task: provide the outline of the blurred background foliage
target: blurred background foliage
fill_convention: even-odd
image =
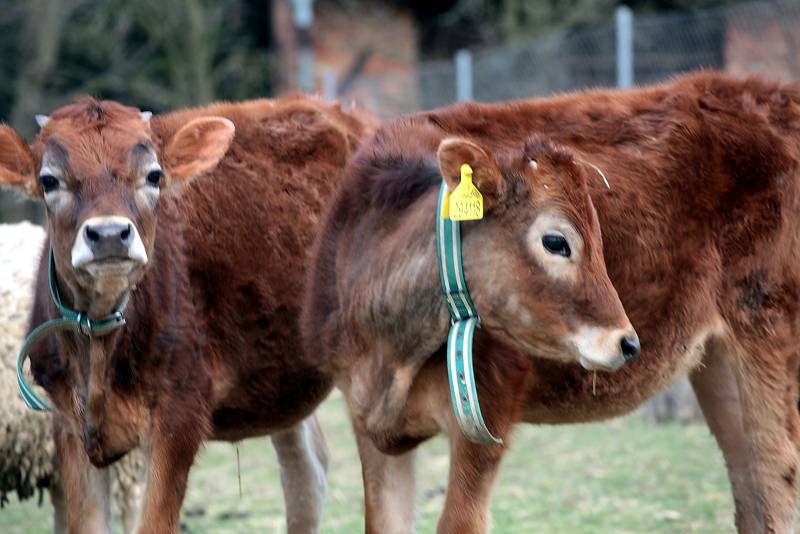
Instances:
[[[238,0],[207,1],[201,0],[108,0],[19,0],[11,2],[0,19],[0,71],[6,83],[0,84],[0,114],[23,134],[31,134],[35,126],[32,119],[34,113],[45,113],[80,94],[89,94],[135,104],[144,109],[161,110],[182,106],[203,104],[216,99],[239,99],[272,93],[271,63],[275,57],[272,51],[268,8],[261,2]]]

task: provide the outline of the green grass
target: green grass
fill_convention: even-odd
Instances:
[[[601,424],[552,427],[521,425],[513,439],[512,450],[505,458],[492,500],[492,533],[574,533],[733,532],[733,508],[722,457],[705,426],[646,425],[638,413],[625,418]],[[239,491],[235,448],[230,444],[212,443],[204,450],[191,474],[189,490],[184,504],[182,522],[190,532],[285,532],[282,497],[275,454],[267,438],[249,440],[240,444],[242,496]],[[335,394],[318,412],[332,451],[328,493],[322,532],[348,534],[363,532],[363,504],[359,460],[341,396]],[[418,454],[417,527],[419,533],[433,532],[443,503],[448,464],[447,443],[441,437],[422,446]],[[50,510],[31,501],[21,504],[14,502],[0,512],[0,532],[5,534],[51,532]]]

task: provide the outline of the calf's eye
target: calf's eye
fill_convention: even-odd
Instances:
[[[159,169],[153,170],[148,173],[146,177],[146,180],[149,185],[156,187],[158,187],[163,176],[163,172]]]
[[[564,257],[569,258],[571,254],[571,250],[565,236],[558,234],[545,234],[542,238],[542,245],[550,254],[563,256]]]
[[[59,181],[55,176],[47,174],[39,176],[39,180],[42,186],[45,193],[54,191],[59,188]]]

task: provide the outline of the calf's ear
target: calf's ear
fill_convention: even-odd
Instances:
[[[437,157],[441,173],[448,186],[449,190],[453,191],[460,182],[461,168],[462,164],[466,163],[470,165],[473,171],[473,183],[484,197],[484,203],[491,204],[496,201],[501,189],[502,176],[501,172],[491,156],[481,147],[472,141],[457,137],[448,137],[440,142],[437,153]]]
[[[164,151],[163,160],[166,171],[171,178],[182,182],[186,182],[213,169],[227,152],[235,132],[233,121],[219,117],[202,117],[193,120],[182,126],[169,141]]]
[[[30,197],[41,197],[41,191],[36,179],[34,158],[29,146],[13,129],[6,125],[0,125],[0,186],[9,187]]]

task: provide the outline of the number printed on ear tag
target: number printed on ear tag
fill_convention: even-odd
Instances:
[[[460,183],[450,195],[449,200],[449,213],[451,221],[475,220],[479,220],[483,218],[483,200],[480,191],[473,185],[472,178],[473,170],[467,163],[461,165],[461,176]]]

